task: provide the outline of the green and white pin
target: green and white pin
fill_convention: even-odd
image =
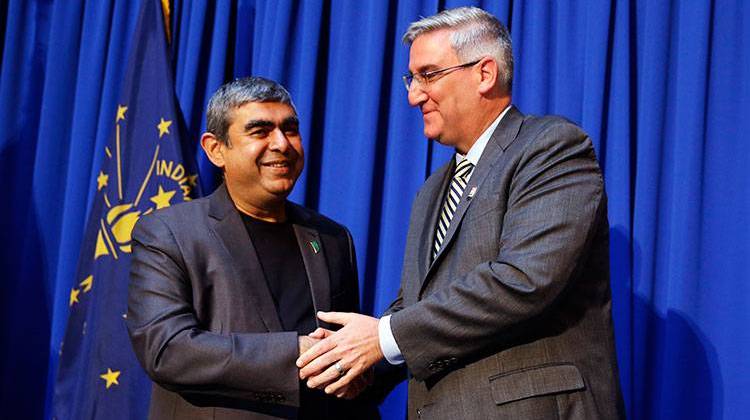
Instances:
[[[309,244],[315,254],[318,254],[320,251],[320,245],[318,241],[316,240],[311,240],[313,241],[309,241]]]

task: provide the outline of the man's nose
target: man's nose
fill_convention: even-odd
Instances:
[[[280,129],[276,129],[271,133],[271,137],[269,147],[271,150],[280,152],[285,153],[290,147],[290,142],[288,138],[284,132]]]
[[[420,84],[416,83],[416,81],[413,81],[408,91],[408,101],[410,105],[414,107],[418,106],[422,104],[427,100],[427,96],[426,92],[422,89]]]

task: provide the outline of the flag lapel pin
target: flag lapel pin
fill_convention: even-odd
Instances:
[[[320,251],[320,245],[318,241],[316,240],[311,240],[313,241],[309,241],[308,243],[315,254],[318,254]]]
[[[473,186],[470,190],[467,197],[468,199],[472,199],[476,193],[477,189],[477,186]]]

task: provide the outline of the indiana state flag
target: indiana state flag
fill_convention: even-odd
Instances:
[[[175,97],[161,3],[157,0],[143,0],[119,104],[112,112],[115,128],[108,145],[100,152],[104,154],[102,165],[95,179],[96,196],[89,216],[77,267],[77,274],[69,295],[69,318],[60,354],[59,370],[55,385],[52,417],[56,419],[143,419],[147,416],[151,384],[134,356],[125,325],[132,229],[139,218],[156,210],[188,200],[197,195],[197,176],[188,160],[193,156],[182,146],[187,140],[179,135],[181,124]]]

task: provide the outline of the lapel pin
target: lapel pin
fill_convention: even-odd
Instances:
[[[477,186],[473,186],[470,190],[468,194],[467,199],[472,199],[474,195],[475,195],[477,190]]]
[[[313,240],[308,242],[314,253],[317,254],[320,252],[320,245],[317,240]]]

